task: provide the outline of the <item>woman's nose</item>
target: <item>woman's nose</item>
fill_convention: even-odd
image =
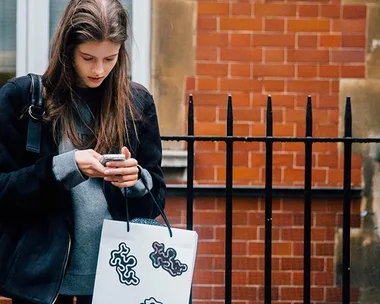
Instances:
[[[101,63],[98,63],[94,66],[93,71],[97,76],[101,76],[103,74],[104,70],[103,63],[99,62]]]

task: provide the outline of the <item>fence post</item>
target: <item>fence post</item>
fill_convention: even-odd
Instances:
[[[306,120],[306,130],[305,153],[305,164],[304,191],[305,195],[304,200],[304,270],[303,303],[308,304],[310,303],[310,287],[311,279],[310,281],[311,265],[311,195],[312,173],[312,140],[309,141],[308,138],[312,139],[312,105],[311,96],[309,95],[307,99]]]
[[[343,204],[343,252],[342,250],[343,258],[343,287],[342,298],[343,304],[350,304],[350,223],[351,201],[351,167],[352,145],[352,141],[350,140],[352,136],[352,123],[351,102],[351,98],[348,96],[346,99],[346,103],[344,125],[344,138],[346,139],[344,142],[344,167]]]
[[[273,142],[271,139],[273,135],[273,122],[272,103],[272,99],[270,94],[267,99],[266,127],[266,166],[265,170],[266,174],[265,179],[265,304],[271,304],[271,285],[272,263],[272,186]]]

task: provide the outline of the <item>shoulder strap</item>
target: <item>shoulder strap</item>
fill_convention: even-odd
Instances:
[[[27,137],[26,150],[32,152],[39,154],[40,153],[40,149],[41,135],[42,125],[41,121],[45,112],[44,100],[42,96],[43,91],[43,87],[42,83],[41,76],[33,74],[27,74],[31,79],[29,97],[30,101],[30,105],[28,109],[29,119]]]

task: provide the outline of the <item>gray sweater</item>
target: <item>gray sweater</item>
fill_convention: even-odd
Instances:
[[[61,181],[70,192],[73,200],[74,231],[71,240],[71,249],[67,266],[63,281],[60,290],[60,294],[71,295],[91,295],[93,291],[102,225],[104,219],[111,219],[106,200],[103,191],[103,179],[99,178],[88,178],[83,176],[76,163],[74,157],[75,149],[71,142],[66,138],[62,138],[59,147],[59,154],[53,158],[53,171],[57,179]],[[91,133],[90,127],[93,117],[91,103],[96,102],[96,89],[80,89],[79,94],[82,100],[78,107],[79,119],[76,123],[78,134],[83,139]],[[140,197],[148,193],[140,179],[135,186],[127,189],[127,197]],[[147,183],[149,189],[152,189],[152,179],[150,174],[147,170],[140,168],[141,176]],[[87,104],[83,101],[87,100]]]

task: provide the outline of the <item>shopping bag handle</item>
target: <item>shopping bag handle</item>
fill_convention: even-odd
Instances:
[[[167,218],[163,210],[152,194],[143,177],[140,178],[142,179],[140,179],[145,187],[157,208],[167,227],[168,228],[170,237],[173,237],[173,233],[171,227]],[[127,188],[124,188],[124,195],[126,203],[126,208],[127,228],[127,232],[131,231],[130,230],[130,224],[128,207],[127,196]]]

